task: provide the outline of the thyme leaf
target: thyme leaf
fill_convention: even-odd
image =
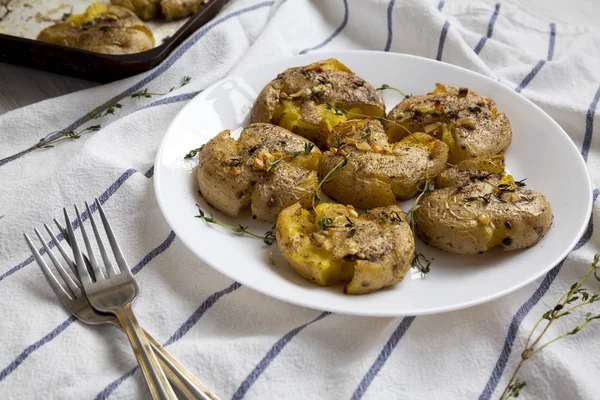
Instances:
[[[205,145],[204,143],[201,147],[191,150],[185,155],[184,159],[189,159],[195,157],[198,153],[202,151]]]

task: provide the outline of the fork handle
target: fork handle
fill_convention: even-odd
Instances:
[[[152,396],[156,400],[176,400],[177,398],[157,360],[143,331],[139,325],[133,312],[131,302],[123,307],[112,310],[118,319],[126,333],[129,339]]]
[[[175,385],[188,400],[220,400],[217,396],[207,388],[196,378],[148,333],[144,331],[147,338],[165,373],[173,385]]]

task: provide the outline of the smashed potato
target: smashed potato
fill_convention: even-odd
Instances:
[[[424,132],[432,135],[444,141],[449,147],[449,162],[454,163],[467,159],[498,154],[506,149],[512,141],[512,130],[508,119],[504,113],[498,113],[493,99],[481,96],[466,88],[458,88],[437,83],[435,91],[426,95],[410,97],[404,100],[390,111],[387,118],[402,126],[390,125],[388,132],[391,141],[401,140],[408,135],[407,131],[412,132]]]
[[[100,3],[93,3],[86,9],[85,14],[73,15],[63,22],[47,27],[38,34],[37,39],[42,41],[81,49],[106,54],[128,54],[142,52],[153,48],[155,43],[152,32],[133,12],[125,8],[117,6],[106,6]]]
[[[231,217],[237,217],[242,209],[250,206],[254,216],[262,220],[274,222],[279,212],[288,206],[297,202],[305,206],[311,205],[311,195],[318,187],[317,167],[321,151],[307,140],[280,127],[269,124],[252,124],[242,131],[237,142],[230,136],[230,130],[223,131],[208,142],[200,152],[197,179],[202,196],[214,207]]]
[[[320,177],[326,176],[344,157],[348,159],[345,166],[331,174],[331,180],[322,187],[324,192],[339,202],[361,208],[372,208],[396,204],[396,199],[404,200],[413,197],[427,178],[432,179],[445,168],[448,155],[448,146],[441,141],[423,133],[419,133],[409,136],[394,144],[389,144],[383,125],[379,121],[372,119],[352,120],[335,127],[328,141],[330,150],[324,152],[319,164]]]
[[[134,12],[138,17],[144,21],[148,21],[156,18],[157,17],[161,0],[111,0],[111,4],[118,6],[124,7]]]
[[[415,214],[417,236],[426,243],[446,251],[461,254],[472,254],[485,252],[495,247],[500,247],[504,250],[513,250],[531,247],[542,239],[551,227],[553,216],[549,202],[542,194],[524,188],[524,182],[515,182],[511,175],[504,174],[504,155],[463,161],[441,173],[436,180],[436,189],[432,192],[424,195]]]
[[[323,203],[318,205],[315,210],[308,210],[299,203],[295,203],[282,211],[277,219],[277,241],[280,251],[288,262],[301,276],[320,285],[326,286],[346,282],[344,292],[348,294],[364,294],[401,282],[411,266],[414,250],[414,239],[404,213],[396,206],[381,207],[369,210],[364,214],[359,216],[353,208],[338,204]]]
[[[161,15],[168,21],[180,19],[188,16],[194,13],[203,2],[203,0],[111,0],[112,4],[124,7],[136,13],[142,20],[147,21],[155,19]]]
[[[290,68],[280,74],[262,90],[255,102],[251,114],[251,122],[266,122],[279,125],[310,140],[323,150],[326,146],[327,138],[333,127],[352,118],[363,118],[354,114],[383,117],[385,113],[385,106],[380,96],[373,86],[356,75],[336,59],[328,59],[305,66]],[[344,108],[349,113],[344,113],[328,108],[327,104]]]

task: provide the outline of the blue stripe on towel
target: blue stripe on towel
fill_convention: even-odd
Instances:
[[[14,360],[5,368],[0,373],[0,383],[8,376],[24,361],[34,352],[55,338],[67,328],[76,319],[72,316],[71,316],[37,342],[29,346]],[[136,274],[154,258],[166,250],[172,243],[175,238],[175,234],[172,230],[165,240],[156,248],[150,252],[136,265],[132,268],[132,272]]]
[[[550,27],[550,33],[549,46],[547,58],[548,61],[552,61],[554,53],[555,44],[556,32],[556,24],[551,22]]]
[[[550,32],[548,50],[547,60],[540,60],[534,67],[525,77],[515,90],[516,92],[520,93],[531,81],[538,73],[546,63],[546,61],[552,61],[553,56],[554,52],[556,32],[556,28],[555,23],[550,23]]]
[[[265,1],[248,7],[235,11],[220,18],[202,28],[194,34],[191,38],[178,48],[157,68],[153,72],[137,83],[106,102],[101,106],[83,116],[64,129],[63,131],[71,130],[78,126],[88,119],[96,116],[105,111],[108,106],[120,100],[124,97],[141,89],[150,82],[165,72],[194,45],[200,39],[211,30],[222,23],[230,19],[255,10],[266,7],[271,7],[275,1]],[[30,150],[0,162],[0,167],[23,156],[31,151]],[[59,133],[48,138],[51,139],[57,137],[61,134]]]
[[[593,134],[595,113],[600,97],[600,86],[597,90],[588,110],[586,116],[586,124],[585,135],[583,143],[581,152],[584,159],[587,163],[589,151]]]
[[[396,0],[390,0],[387,10],[387,37],[386,44],[384,50],[386,52],[390,50],[391,45],[393,37],[393,28],[392,24],[393,20],[393,9],[395,1]]]
[[[163,345],[165,347],[179,340],[197,323],[207,310],[211,308],[220,298],[236,290],[241,287],[241,284],[235,282],[228,287],[209,296],[194,312]],[[136,366],[120,377],[112,382],[95,397],[95,400],[105,400],[128,378],[134,374],[140,368]]]
[[[547,60],[540,60],[536,65],[525,77],[519,85],[515,89],[516,92],[520,93],[531,81],[537,74],[545,64]]]
[[[304,54],[310,51],[313,51],[322,48],[330,42],[341,33],[347,24],[349,17],[349,9],[347,0],[343,0],[344,6],[344,15],[343,20],[341,24],[329,37],[319,44],[313,47],[301,50],[299,54]]]
[[[445,0],[440,0],[437,7],[439,12],[441,12],[445,4]]]
[[[445,21],[445,22],[441,31],[440,38],[438,46],[438,51],[436,56],[436,60],[441,61],[445,42],[448,30],[450,25],[449,26],[449,21]]]
[[[479,54],[483,48],[488,39],[491,38],[491,37],[493,33],[493,29],[499,13],[501,7],[500,3],[495,4],[495,9],[492,15],[488,25],[488,30],[486,36],[483,36],[478,43],[473,51],[477,54]]]
[[[414,316],[402,318],[403,319],[386,343],[373,364],[363,378],[353,394],[351,400],[357,400],[361,399],[375,377],[381,369],[393,351],[408,329],[414,320]]]
[[[295,336],[306,327],[330,315],[330,312],[323,312],[313,320],[308,322],[293,329],[286,334],[276,342],[263,358],[250,373],[242,383],[232,397],[232,400],[238,400],[242,399],[250,388],[254,383],[291,340]]]

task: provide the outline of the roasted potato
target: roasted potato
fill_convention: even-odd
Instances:
[[[317,170],[319,158],[321,154],[320,150],[309,141],[282,128],[271,124],[252,124],[242,131],[237,142],[230,136],[230,130],[223,131],[208,142],[200,152],[199,163],[196,176],[202,196],[214,207],[230,216],[237,217],[242,209],[249,205],[254,216],[262,220],[274,222],[279,212],[286,207],[297,202],[305,206],[312,204],[312,192],[318,188]]]
[[[326,146],[327,138],[333,127],[348,119],[375,116],[383,117],[385,113],[385,106],[380,96],[373,86],[356,75],[336,59],[328,59],[305,66],[290,68],[280,74],[263,89],[256,100],[251,113],[251,122],[266,122],[279,125],[310,140],[323,150]],[[344,108],[347,113],[332,108],[328,108],[327,104]]]
[[[512,176],[504,173],[504,157],[500,155],[463,161],[441,173],[436,180],[436,187],[434,191],[423,196],[415,212],[416,232],[419,238],[428,244],[446,251],[461,254],[472,254],[485,252],[495,247],[500,247],[504,250],[513,250],[531,247],[544,237],[550,228],[553,220],[551,207],[547,199],[540,193],[523,188],[524,183],[514,181]]]
[[[383,125],[378,121],[371,118],[361,120],[352,120],[336,126],[329,138],[328,143],[330,150],[323,153],[319,165],[319,175],[324,177],[346,158],[348,162],[341,168],[332,172],[323,187],[324,192],[339,202],[361,208],[372,208],[396,204],[396,199],[404,200],[412,197],[418,192],[418,188],[427,178],[432,179],[445,168],[448,155],[448,146],[441,141],[422,133],[413,134],[394,144],[389,144]]]
[[[282,210],[278,217],[276,235],[279,249],[287,261],[301,276],[318,284],[325,286],[347,281],[344,292],[348,294],[363,294],[396,284],[403,280],[412,263],[414,248],[414,237],[404,214],[396,205],[368,210],[365,214],[359,216],[353,208],[338,204],[325,203],[317,205],[315,210],[307,210],[298,202]]]
[[[160,9],[161,0],[111,0],[111,4],[118,6],[124,7],[134,12],[138,17],[144,21],[148,21],[156,18]]]
[[[194,13],[203,2],[203,0],[111,0],[112,4],[124,7],[135,12],[138,17],[145,21],[153,20],[161,16],[170,21],[180,19],[188,16]]]
[[[154,48],[154,38],[150,29],[131,11],[125,8],[117,6],[106,6],[100,3],[92,3],[86,10],[84,14],[70,16],[65,22],[61,22],[46,28],[39,33],[37,39],[43,41],[106,54],[126,54],[142,52]]]
[[[163,15],[167,21],[177,20],[188,16],[193,14],[203,2],[203,0],[161,0],[161,10]]]
[[[387,118],[397,123],[389,125],[388,134],[391,141],[397,141],[405,137],[411,132],[425,132],[443,140],[449,147],[449,162],[454,163],[467,159],[498,154],[508,147],[512,140],[512,130],[506,115],[497,111],[494,101],[465,88],[458,88],[437,83],[434,91],[426,95],[410,97],[404,100],[390,111]]]

